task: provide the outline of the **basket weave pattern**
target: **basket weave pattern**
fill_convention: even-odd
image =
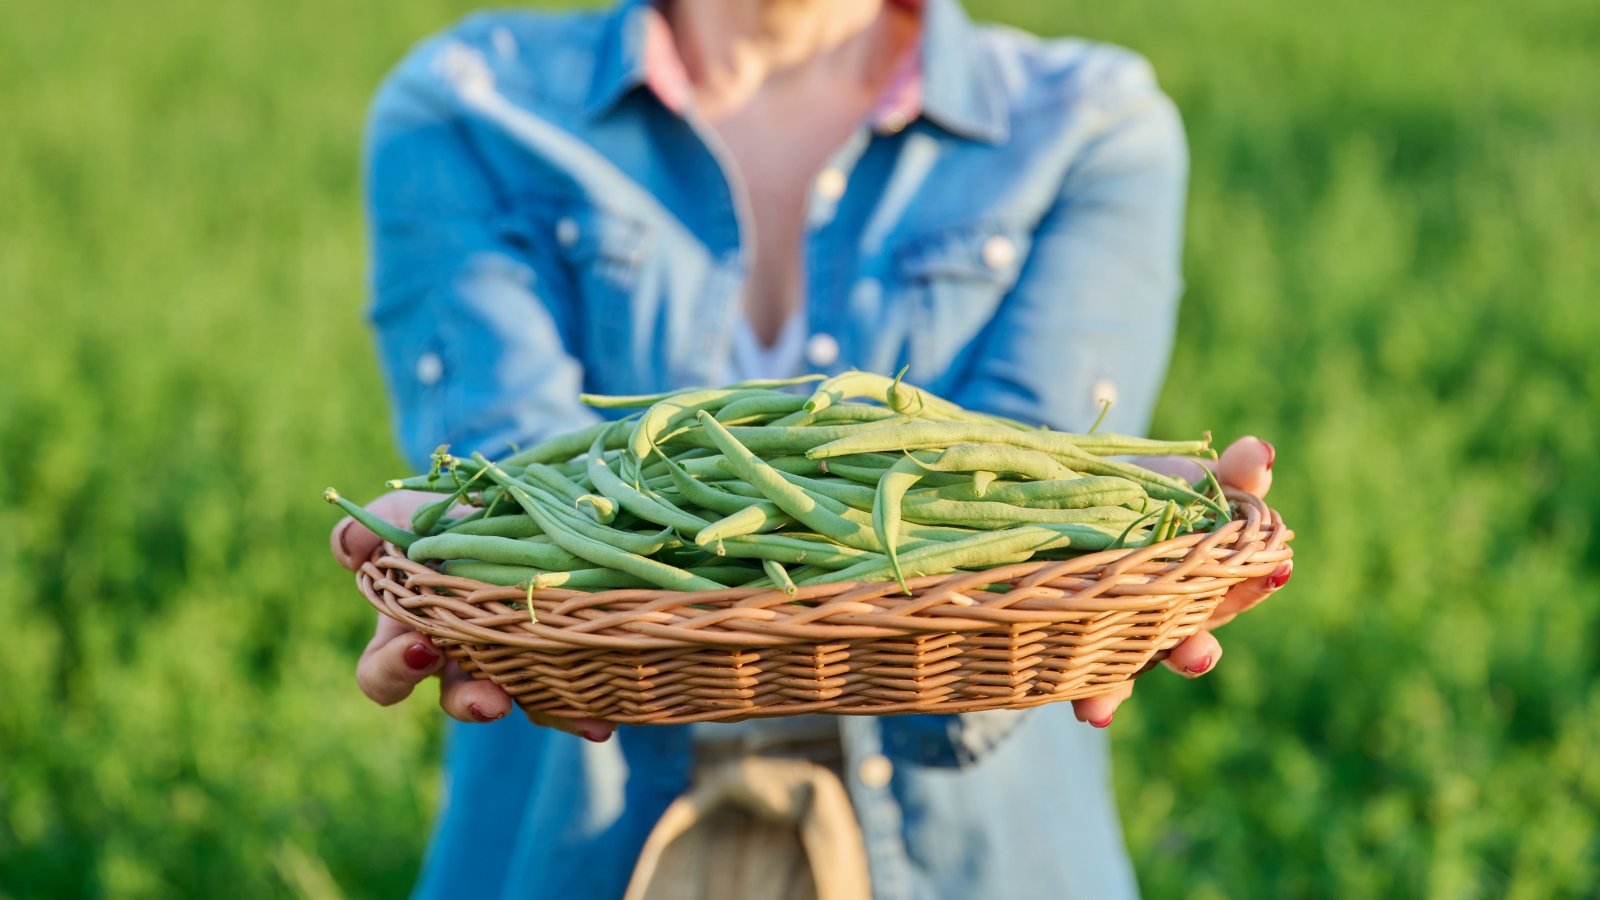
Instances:
[[[423,633],[474,677],[494,680],[525,709],[565,717],[594,717],[624,724],[668,724],[814,713],[853,714],[944,713],[1024,707],[1104,693],[1130,679],[1157,655],[1197,631],[1232,585],[1265,575],[1292,556],[1283,519],[1252,495],[1230,492],[1237,518],[1215,532],[1187,535],[1149,547],[912,579],[909,597],[894,583],[803,586],[793,598],[780,590],[743,588],[704,592],[629,589],[592,593],[550,588],[532,591],[533,616],[525,606],[529,592],[441,574],[385,544],[356,574],[361,591],[379,611]]]

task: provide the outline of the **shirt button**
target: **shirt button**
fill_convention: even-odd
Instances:
[[[992,269],[1004,269],[1013,263],[1016,258],[1016,247],[1014,242],[1009,238],[1002,235],[993,235],[982,244],[981,253],[983,262]]]
[[[1114,405],[1118,395],[1117,388],[1114,382],[1109,379],[1101,378],[1094,383],[1091,390],[1091,397],[1094,404],[1097,409],[1103,406]]]
[[[880,754],[874,754],[863,759],[858,768],[857,773],[860,780],[867,788],[877,789],[886,786],[891,780],[893,773],[893,765],[888,758]]]
[[[828,333],[818,333],[809,338],[806,345],[806,358],[813,366],[824,367],[831,365],[838,359],[840,348],[837,340]]]
[[[443,375],[443,364],[441,359],[435,352],[425,352],[417,358],[415,369],[415,376],[422,385],[429,386],[436,384]]]
[[[556,224],[555,234],[558,242],[562,247],[571,248],[576,244],[579,236],[579,229],[575,220],[570,217],[563,217]]]
[[[829,167],[822,170],[817,177],[815,184],[815,189],[818,195],[825,200],[832,201],[838,200],[844,192],[846,185],[846,177],[842,171],[834,167]]]
[[[515,59],[517,55],[517,45],[514,37],[505,26],[497,26],[492,33],[492,41],[497,53],[504,59],[511,60]]]

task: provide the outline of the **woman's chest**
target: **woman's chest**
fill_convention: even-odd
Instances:
[[[980,346],[981,338],[1026,267],[1034,235],[1063,177],[1058,168],[1036,159],[1022,164],[950,148],[949,143],[914,127],[896,135],[850,134],[838,152],[816,151],[818,162],[801,177],[760,178],[762,189],[741,200],[740,173],[719,160],[710,135],[637,172],[615,171],[521,194],[512,212],[530,245],[554,248],[571,349],[583,363],[590,390],[623,393],[714,381],[725,368],[746,295],[792,296],[805,315],[805,363],[810,372],[833,373],[855,368],[891,373],[909,365],[912,378],[934,387]]]

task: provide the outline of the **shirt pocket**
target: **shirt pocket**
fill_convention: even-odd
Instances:
[[[931,386],[943,380],[966,350],[974,345],[1018,279],[1031,243],[1031,232],[1019,225],[997,220],[982,220],[911,237],[894,251],[891,264],[906,316],[908,377],[914,381]]]
[[[582,343],[581,356],[590,364],[625,351],[638,316],[639,296],[645,286],[644,272],[650,255],[651,233],[646,223],[628,214],[601,207],[573,205],[563,210],[551,223],[553,240],[569,273]],[[609,380],[606,366],[588,365],[590,383],[598,387]],[[619,378],[626,378],[623,373],[611,372]]]

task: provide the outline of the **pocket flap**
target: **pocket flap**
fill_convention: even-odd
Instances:
[[[1027,252],[1027,233],[1022,229],[994,221],[985,221],[947,228],[908,239],[895,253],[895,265],[904,278],[911,281],[950,278],[996,283],[1009,283],[1017,277]]]

